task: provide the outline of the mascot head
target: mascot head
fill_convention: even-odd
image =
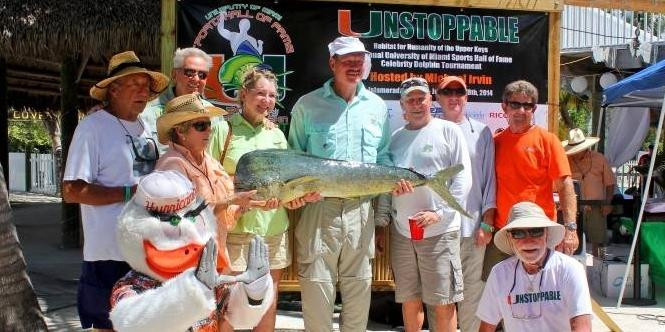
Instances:
[[[122,254],[129,265],[135,270],[160,281],[164,281],[198,264],[203,248],[208,240],[216,235],[216,219],[204,200],[198,197],[192,184],[185,176],[175,171],[156,171],[140,179],[135,195],[126,205],[118,220],[117,237]],[[218,268],[222,268],[227,264],[221,264]]]

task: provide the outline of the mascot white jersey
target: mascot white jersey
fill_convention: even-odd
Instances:
[[[112,310],[110,316],[116,331],[218,331],[220,323],[225,318],[235,329],[247,329],[256,326],[273,300],[272,280],[270,276],[266,248],[263,240],[257,237],[250,245],[247,271],[237,276],[220,274],[225,267],[217,264],[225,262],[218,253],[216,241],[216,220],[211,210],[202,199],[198,198],[190,181],[177,171],[153,172],[139,182],[135,196],[127,203],[118,221],[117,238],[122,254],[132,270],[115,284],[111,297]],[[225,250],[223,243],[220,250]]]

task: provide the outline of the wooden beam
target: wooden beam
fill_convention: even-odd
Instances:
[[[40,80],[50,81],[55,82],[59,82],[61,77],[44,74],[40,74],[32,72],[20,70],[12,69],[7,68],[7,76],[15,78],[25,78],[39,81]]]
[[[160,53],[161,65],[161,72],[168,77],[171,77],[171,73],[173,57],[176,47],[176,0],[161,0],[161,47]]]
[[[9,145],[8,122],[8,110],[9,112],[8,104],[7,89],[8,85],[6,71],[7,66],[5,57],[0,57],[0,132],[3,138],[3,142],[0,146],[0,163],[2,166],[2,171],[7,189],[9,189]]]
[[[570,5],[588,7],[610,9],[620,9],[636,11],[656,12],[661,13],[665,12],[665,0],[564,0],[566,5]]]
[[[49,90],[39,89],[39,90],[32,88],[25,88],[13,86],[8,86],[8,93],[11,93],[13,91],[29,94],[40,96],[49,96],[60,97],[62,93],[58,90]],[[79,98],[90,98],[87,93],[78,93],[77,96]]]
[[[554,12],[563,11],[563,0],[373,0],[371,4],[396,4],[411,5],[434,6],[450,7],[473,8],[498,9],[531,11]],[[368,0],[346,0],[347,2],[368,3]],[[329,1],[338,2],[337,0],[311,0],[314,1]]]
[[[78,111],[76,79],[78,64],[77,58],[73,56],[67,56],[62,63],[61,80],[62,93],[61,100],[61,105],[62,117],[61,122],[62,156],[64,162],[68,154],[69,149],[75,129],[78,123]],[[62,222],[61,226],[62,234],[61,240],[64,248],[72,248],[79,247],[80,243],[79,220],[79,213],[78,204],[66,203],[62,201]],[[57,178],[61,179],[60,173]],[[62,165],[66,165],[63,161]]]
[[[550,12],[549,17],[548,57],[548,97],[547,101],[548,107],[548,130],[556,135],[558,133],[559,111],[560,70],[560,44],[561,22],[561,12]]]
[[[83,56],[79,67],[77,73],[75,81],[75,83],[79,83],[87,64],[90,58],[90,51],[87,51]]]

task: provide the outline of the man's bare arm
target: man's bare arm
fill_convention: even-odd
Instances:
[[[62,192],[64,201],[70,203],[78,203],[90,205],[105,205],[124,201],[124,187],[107,187],[88,183],[82,180],[76,180],[74,181],[64,181]],[[133,186],[130,191],[134,193],[137,186]]]
[[[494,332],[496,329],[496,325],[493,325],[482,320],[479,328],[479,332]]]
[[[565,176],[555,180],[555,185],[556,189],[559,194],[560,206],[563,216],[564,223],[576,223],[577,206],[576,197],[571,176]],[[579,241],[576,230],[567,227],[565,231],[565,235],[562,243],[562,247],[558,247],[557,249],[561,248],[566,255],[572,255],[579,245]]]
[[[576,220],[577,208],[577,203],[572,178],[569,176],[565,176],[555,180],[555,187],[559,195],[560,204],[560,208],[563,214],[563,220],[567,222]]]
[[[571,331],[574,332],[591,332],[591,316],[587,314],[588,315],[581,315],[574,317],[570,319]]]

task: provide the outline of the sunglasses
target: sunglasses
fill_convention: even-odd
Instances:
[[[546,229],[542,228],[529,228],[527,229],[516,229],[510,230],[508,231],[513,239],[523,239],[527,237],[538,238],[543,236]]]
[[[208,76],[208,72],[203,71],[199,71],[192,69],[187,68],[183,68],[181,69],[184,75],[189,78],[194,78],[195,74],[201,80],[205,80]]]
[[[466,89],[462,88],[455,88],[457,89],[449,88],[445,88],[438,91],[438,94],[441,94],[445,96],[453,96],[453,95],[458,97],[465,96],[467,92],[466,93]]]
[[[400,89],[403,90],[415,86],[419,86],[426,87],[428,90],[429,88],[428,82],[423,79],[412,79],[405,81],[400,85]]]
[[[517,109],[524,108],[524,110],[529,111],[533,110],[535,108],[536,104],[527,102],[523,103],[514,101],[506,101],[506,103],[509,107],[513,109]]]
[[[211,122],[209,121],[199,121],[197,122],[192,123],[189,125],[195,129],[195,130],[199,132],[203,132],[207,130],[211,127]]]
[[[131,135],[125,135],[128,139],[130,141],[133,152],[134,152],[135,160],[139,162],[155,162],[159,157],[159,151],[156,142],[151,138],[147,138],[143,141],[139,138],[132,137]]]

